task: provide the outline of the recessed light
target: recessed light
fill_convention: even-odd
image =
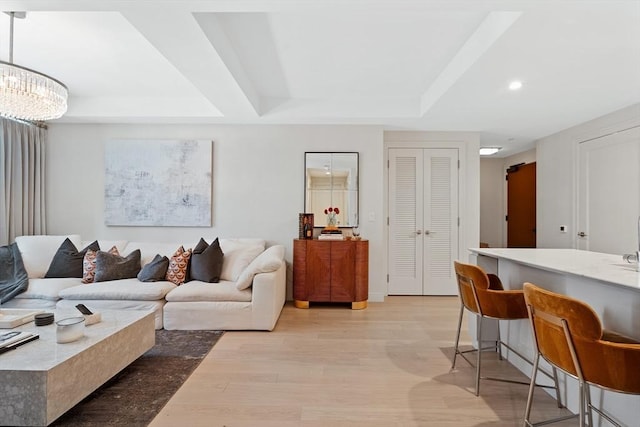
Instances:
[[[482,156],[487,156],[492,155],[498,152],[501,148],[502,147],[481,147],[479,151],[479,154]]]
[[[518,90],[522,88],[522,82],[517,80],[510,82],[509,87],[510,90],[514,91]]]

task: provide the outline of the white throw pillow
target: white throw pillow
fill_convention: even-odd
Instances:
[[[256,257],[264,251],[264,246],[254,245],[231,245],[227,244],[223,249],[223,263],[220,278],[219,279],[236,282],[239,276]]]
[[[285,249],[283,245],[276,245],[267,249],[251,262],[248,266],[240,275],[237,281],[236,286],[238,290],[243,290],[248,288],[251,286],[254,276],[259,273],[265,273],[275,271],[281,266],[284,257]]]

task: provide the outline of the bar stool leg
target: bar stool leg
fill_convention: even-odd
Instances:
[[[594,426],[593,422],[592,409],[591,410],[592,406],[590,395],[590,389],[589,385],[585,382],[584,389],[584,393],[586,404],[586,408],[588,420],[588,425],[590,426]]]
[[[482,341],[483,316],[478,316],[479,319],[477,333],[477,343],[478,347],[477,352],[476,372],[475,395],[479,396],[480,379],[481,363]]]
[[[553,378],[556,395],[557,404],[558,408],[562,408],[563,406],[561,400],[560,392],[559,387],[559,383],[557,373],[557,368],[553,365],[552,370]]]
[[[498,319],[497,324],[497,336],[496,347],[498,354],[499,360],[502,361],[503,359],[501,348],[502,348],[502,343],[500,329],[500,322]]]
[[[531,380],[527,399],[523,426],[526,427],[531,426],[530,419],[530,414],[532,406],[532,402],[535,388],[536,384],[536,379],[538,368],[540,354],[537,351],[533,362]]]
[[[464,306],[461,302],[460,308],[458,324],[457,332],[455,341],[453,362],[451,368],[452,370],[455,368],[456,358],[459,352],[459,341],[463,316],[464,308]]]
[[[579,381],[579,415],[578,413],[579,419],[579,426],[581,427],[585,427],[585,401],[586,399],[585,394],[584,385],[582,381]],[[590,425],[592,425],[591,422]]]

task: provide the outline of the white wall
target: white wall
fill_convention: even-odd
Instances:
[[[481,158],[481,181],[480,240],[494,246],[500,246],[493,242],[503,242],[501,246],[506,246],[506,224],[503,219],[506,212],[506,187],[503,174],[510,165],[536,161],[537,181],[537,248],[575,248],[577,228],[577,200],[578,146],[580,142],[606,135],[635,126],[640,126],[640,103],[631,106],[541,139],[536,142],[536,149],[521,153],[502,159]],[[560,233],[560,225],[566,225],[567,233]],[[498,229],[497,222],[503,224],[502,232]]]
[[[502,159],[481,159],[481,240],[491,244],[499,239],[495,221],[498,216],[504,225],[502,233],[503,246],[506,246],[506,224],[503,220],[506,213],[506,187],[504,183],[504,172],[511,165],[536,161],[537,187],[537,248],[575,248],[577,228],[577,200],[578,146],[580,142],[605,135],[634,126],[640,126],[640,103],[549,136],[536,141],[536,149],[521,153]],[[500,198],[499,194],[492,192],[492,187],[496,185],[499,178],[502,197],[501,213],[498,213],[497,203]],[[560,225],[566,225],[567,233],[560,233]]]
[[[191,240],[196,244],[198,237],[258,237],[266,239],[269,244],[284,244],[287,250],[286,257],[289,264],[292,260],[292,239],[298,237],[298,213],[304,211],[304,151],[358,151],[360,163],[360,212],[362,236],[370,240],[369,277],[370,301],[381,301],[386,293],[383,226],[383,131],[379,126],[302,126],[172,125],[110,125],[50,124],[47,151],[47,225],[49,234],[79,233],[86,240],[97,238],[168,242]],[[193,138],[213,140],[213,226],[203,228],[181,227],[107,227],[104,223],[104,145],[114,138]]]
[[[480,242],[486,243],[491,247],[503,247],[504,206],[505,202],[504,197],[504,160],[501,158],[480,158]]]
[[[632,127],[640,125],[640,103],[631,106],[539,140],[536,142],[537,153],[537,245],[541,248],[576,248],[577,218],[577,170],[578,144],[583,141],[599,137]],[[562,233],[558,230],[560,225],[568,225],[567,233]],[[623,187],[611,191],[624,191]],[[615,220],[615,212],[612,212],[612,220]]]

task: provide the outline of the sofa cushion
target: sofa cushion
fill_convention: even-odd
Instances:
[[[97,251],[89,249],[85,255],[83,261],[83,268],[82,283],[93,283],[95,279],[95,275]],[[109,249],[108,253],[115,255],[119,255],[119,252],[116,246],[113,246]]]
[[[96,255],[96,259],[95,282],[99,282],[108,281],[131,278],[135,278],[141,269],[141,254],[140,250],[136,250],[124,257],[108,253],[103,251],[98,251]]]
[[[88,285],[82,285],[67,288],[60,292],[60,297],[65,299],[82,300],[130,300],[149,301],[162,300],[168,293],[177,286],[167,281],[151,282],[141,282],[136,278],[131,278],[106,282],[99,282]]]
[[[46,235],[39,235],[35,236],[20,236],[15,239],[22,256],[24,265],[29,278],[43,278],[50,265],[55,253],[67,237],[77,247],[81,247],[81,239],[79,235],[62,235],[64,236],[54,235],[50,236]]]
[[[215,285],[205,282],[194,280],[177,287],[166,295],[166,301],[171,302],[215,301],[251,302],[252,298],[252,293],[250,289],[242,290],[238,290],[234,282],[226,281],[223,280]]]
[[[224,254],[222,270],[220,275],[221,280],[236,281],[240,275],[246,268],[258,255],[264,251],[264,240],[261,244],[257,244],[250,241],[246,242],[241,239],[226,239],[221,241],[221,248]]]
[[[276,245],[267,249],[255,258],[243,272],[239,275],[236,285],[239,290],[247,289],[251,286],[253,279],[256,274],[276,271],[282,264],[284,258],[285,248],[281,245]]]
[[[152,261],[146,264],[140,271],[137,276],[138,280],[142,282],[153,282],[158,281],[165,280],[166,275],[169,264],[169,259],[165,256],[157,254]]]
[[[222,268],[224,255],[220,247],[219,241],[217,237],[209,246],[205,240],[201,238],[199,242],[193,250],[190,262],[190,276],[191,280],[197,280],[210,283],[219,283]]]
[[[45,274],[45,278],[54,278],[73,277],[82,278],[83,274],[83,260],[86,253],[90,249],[96,251],[100,249],[100,247],[97,241],[95,241],[86,246],[83,250],[79,251],[69,238],[66,238],[55,254],[47,271]]]
[[[186,279],[188,266],[191,255],[192,254],[191,249],[185,250],[183,246],[180,246],[169,260],[169,264],[166,275],[166,280],[167,280],[177,285],[180,285],[184,283]]]
[[[26,291],[16,296],[15,299],[40,299],[54,301],[60,299],[60,293],[64,289],[80,285],[82,280],[78,278],[35,278],[33,279],[29,279],[29,285]]]

